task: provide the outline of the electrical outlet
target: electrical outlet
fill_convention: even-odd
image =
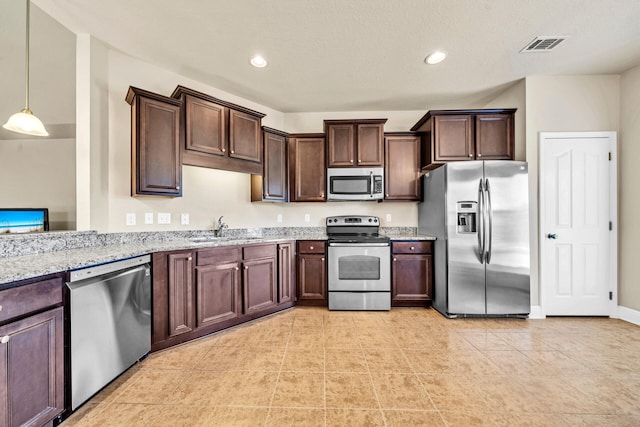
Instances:
[[[182,213],[181,216],[181,225],[188,225],[189,223],[189,213]]]
[[[136,214],[134,213],[127,213],[126,216],[126,225],[128,226],[132,226],[136,225]]]
[[[388,223],[392,221],[392,215],[388,213],[387,215],[386,213],[386,222]]]
[[[157,223],[160,224],[170,224],[171,222],[171,214],[169,213],[158,213],[157,216]]]
[[[147,224],[153,224],[154,222],[154,217],[153,213],[147,212],[144,217],[144,223]]]
[[[278,214],[277,217],[277,221],[278,223],[282,223],[283,221],[283,216],[282,214]]]
[[[310,222],[310,214],[305,214],[304,217],[304,221],[306,222]]]

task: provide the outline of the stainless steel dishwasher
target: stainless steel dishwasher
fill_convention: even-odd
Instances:
[[[145,255],[72,271],[67,286],[69,290],[70,324],[71,409],[75,409],[150,351],[151,341],[151,294],[150,255]]]

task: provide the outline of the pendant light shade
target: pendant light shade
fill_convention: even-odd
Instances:
[[[25,108],[10,117],[8,121],[3,126],[4,128],[15,132],[36,136],[49,136],[43,124],[32,112],[29,108],[29,44],[30,22],[30,0],[26,0],[26,32],[25,65]]]
[[[6,129],[12,131],[35,136],[47,136],[49,135],[41,121],[29,110],[25,108],[20,112],[13,114],[3,126]]]

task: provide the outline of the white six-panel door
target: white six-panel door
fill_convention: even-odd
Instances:
[[[542,308],[546,315],[611,315],[612,305],[610,292],[614,291],[612,280],[612,270],[615,266],[615,257],[610,256],[615,249],[612,229],[613,221],[611,204],[616,200],[611,194],[615,181],[610,153],[615,151],[615,133],[611,132],[587,133],[540,133],[540,271]]]

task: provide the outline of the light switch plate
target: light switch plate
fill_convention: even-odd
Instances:
[[[171,214],[169,213],[158,213],[157,216],[157,220],[158,224],[170,224],[171,222]]]
[[[304,217],[304,221],[306,222],[310,222],[310,214],[305,214]]]
[[[126,216],[126,225],[128,226],[132,226],[136,225],[136,214],[134,213],[127,213]]]
[[[189,213],[182,213],[181,216],[181,225],[188,225],[189,223]]]
[[[146,212],[144,218],[144,223],[147,224],[153,224],[154,222],[154,217],[153,213]]]
[[[389,213],[387,214],[386,215],[386,222],[390,222],[392,221],[392,217],[390,213]]]
[[[283,221],[283,216],[282,214],[278,214],[277,217],[277,221],[278,223],[282,223]]]

